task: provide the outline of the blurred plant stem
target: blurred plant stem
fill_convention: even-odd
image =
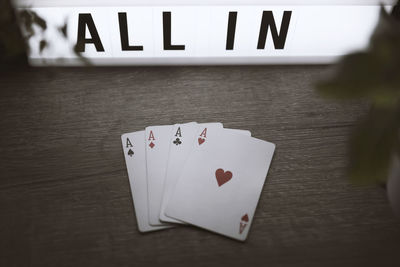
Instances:
[[[323,96],[339,99],[350,99],[359,98],[366,99],[371,102],[371,108],[364,118],[355,129],[350,140],[349,159],[349,174],[352,181],[359,184],[385,183],[394,153],[400,154],[399,146],[400,142],[400,35],[400,0],[389,15],[382,6],[378,24],[370,40],[369,48],[365,51],[358,52],[347,55],[339,62],[334,76],[327,80],[319,82],[316,87]]]
[[[0,67],[9,67],[17,65],[19,66],[24,65],[28,65],[26,49],[26,44],[21,32],[14,9],[10,0],[0,0]]]

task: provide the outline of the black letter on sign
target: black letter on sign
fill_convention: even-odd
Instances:
[[[227,33],[226,50],[233,50],[234,46],[234,42],[236,25],[237,16],[237,12],[229,12],[228,27]]]
[[[77,38],[76,51],[79,52],[84,52],[85,50],[85,44],[88,43],[92,43],[95,45],[97,52],[104,52],[104,49],[100,39],[96,28],[94,22],[90,13],[86,13],[88,14],[79,14],[78,27],[78,34]],[[85,34],[86,32],[86,26],[87,26],[91,36],[91,39],[87,39]]]
[[[141,51],[143,50],[143,46],[136,46],[132,45],[132,46],[129,45],[128,34],[127,18],[127,14],[125,13],[118,13],[119,20],[120,34],[121,43],[122,51]]]
[[[270,25],[273,40],[275,49],[284,49],[285,44],[289,26],[292,11],[284,11],[279,36],[278,34],[274,18],[272,11],[264,11],[263,13],[259,36],[258,44],[257,49],[264,49],[267,36],[268,29]]]
[[[185,50],[185,45],[172,45],[171,42],[171,12],[163,12],[163,36],[164,46],[164,50]]]

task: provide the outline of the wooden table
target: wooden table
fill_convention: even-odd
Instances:
[[[327,71],[325,66],[238,66],[230,67],[81,68],[41,69],[1,72],[0,84],[0,266],[145,266],[149,265],[182,266],[400,266],[400,220],[395,218],[387,202],[385,189],[377,187],[362,188],[350,185],[345,174],[347,137],[353,125],[368,107],[364,102],[336,102],[320,98],[313,89],[313,83]],[[220,121],[226,127],[250,130],[255,137],[270,141],[277,145],[276,153],[262,193],[248,240],[242,243],[192,227],[182,227],[143,235],[138,233],[120,140],[121,133],[140,130],[149,125],[166,124],[191,121],[205,122]]]

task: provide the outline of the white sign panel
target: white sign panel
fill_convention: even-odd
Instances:
[[[190,6],[173,5],[169,6],[143,6],[57,7],[28,7],[47,21],[48,26],[45,31],[38,29],[35,35],[29,40],[31,62],[35,65],[76,65],[83,64],[74,49],[95,65],[105,65],[212,64],[268,64],[331,63],[339,57],[355,50],[365,48],[378,20],[380,5],[278,5],[274,4],[268,5],[256,5],[252,6],[236,5],[204,6],[206,5]],[[39,45],[43,38],[50,44],[40,52]],[[67,38],[58,29],[67,24]]]

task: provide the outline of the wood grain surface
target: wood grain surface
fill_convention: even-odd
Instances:
[[[157,266],[400,266],[400,220],[394,217],[388,204],[385,189],[377,187],[357,187],[349,184],[346,175],[346,141],[352,126],[368,107],[365,102],[336,102],[320,98],[313,89],[313,83],[327,72],[326,66],[239,66],[232,67],[77,68],[50,69],[46,68],[1,72],[0,81],[0,266]],[[242,243],[192,227],[183,227],[141,235],[137,229],[128,179],[120,142],[120,134],[144,129],[148,125],[170,124],[190,121],[206,122],[221,121],[225,127],[251,130],[253,136],[276,143],[276,153],[262,193],[248,240]]]

